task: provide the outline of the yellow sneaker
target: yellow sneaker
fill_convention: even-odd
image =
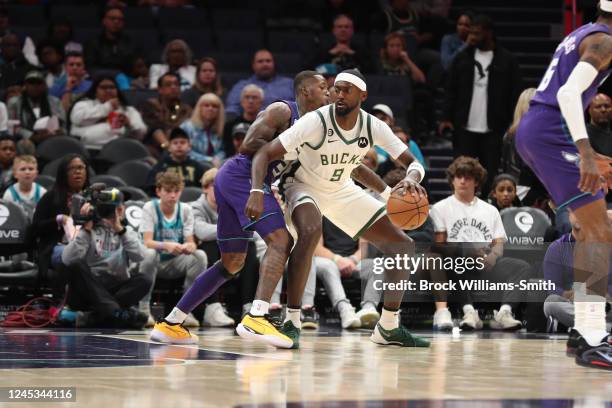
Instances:
[[[154,341],[171,344],[198,344],[198,337],[195,335],[190,333],[189,330],[184,327],[180,324],[170,324],[164,320],[155,324],[153,329],[150,334],[150,339]]]
[[[246,339],[251,339],[268,344],[272,345],[278,348],[285,348],[289,349],[293,347],[293,341],[287,336],[283,334],[268,320],[267,316],[253,316],[248,312],[237,327],[236,330],[239,336]]]

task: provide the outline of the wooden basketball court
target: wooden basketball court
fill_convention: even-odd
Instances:
[[[206,329],[199,332],[199,346],[168,346],[149,341],[146,332],[26,330],[4,329],[0,331],[0,387],[75,387],[76,402],[51,403],[43,402],[0,403],[0,406],[129,407],[350,407],[488,407],[535,406],[558,407],[612,407],[612,376],[609,371],[581,368],[565,355],[565,336],[540,336],[484,332],[477,334],[462,334],[458,339],[446,334],[420,333],[432,339],[431,349],[412,349],[378,346],[370,342],[368,331],[344,332],[324,326],[317,331],[303,333],[300,351],[278,350],[240,339],[229,329]]]

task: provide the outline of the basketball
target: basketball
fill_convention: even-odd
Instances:
[[[403,230],[413,230],[419,227],[424,223],[428,216],[429,210],[429,202],[426,196],[420,198],[407,192],[403,197],[396,193],[391,194],[387,203],[387,214],[393,224]]]

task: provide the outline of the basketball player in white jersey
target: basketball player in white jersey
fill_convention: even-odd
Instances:
[[[399,194],[427,195],[420,183],[424,176],[424,169],[409,152],[407,145],[397,138],[385,123],[360,109],[362,103],[367,97],[367,88],[364,76],[357,70],[345,70],[335,78],[336,102],[309,113],[304,116],[276,139],[260,149],[253,159],[252,174],[252,190],[244,212],[251,219],[259,219],[263,210],[263,197],[262,190],[267,167],[271,161],[281,158],[288,152],[297,152],[297,160],[293,162],[281,177],[279,191],[286,201],[299,241],[305,230],[320,231],[321,216],[324,216],[356,240],[362,237],[373,244],[389,257],[414,253],[412,240],[391,223],[385,212],[385,204],[370,196],[350,179],[352,171],[357,167],[368,150],[377,145],[408,169],[406,178],[394,188]],[[383,313],[370,339],[374,342],[383,345],[393,344],[408,347],[429,347],[429,341],[410,334],[399,322],[399,311],[404,291],[388,290],[385,293]],[[302,281],[298,275],[308,274],[313,253],[314,246],[301,256],[299,270],[289,264],[289,283]],[[287,321],[281,330],[295,333],[295,328],[300,326],[299,304],[291,297],[288,301]],[[398,282],[407,277],[407,270],[393,269],[386,272],[385,282]],[[388,197],[392,189],[388,188],[383,192]]]

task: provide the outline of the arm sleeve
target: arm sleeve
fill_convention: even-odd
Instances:
[[[588,139],[584,115],[584,107],[582,101],[582,94],[594,81],[599,73],[597,69],[587,62],[580,61],[573,70],[566,82],[559,90],[557,94],[557,98],[560,109],[564,117],[573,140]]]
[[[287,152],[293,151],[305,143],[317,143],[321,140],[323,129],[321,120],[315,111],[305,115],[292,126],[279,135],[278,139]]]
[[[397,159],[404,151],[408,149],[408,146],[401,141],[392,131],[388,125],[381,121],[373,117],[372,118],[372,124],[373,140],[375,145],[381,148],[390,155],[393,159]]]

